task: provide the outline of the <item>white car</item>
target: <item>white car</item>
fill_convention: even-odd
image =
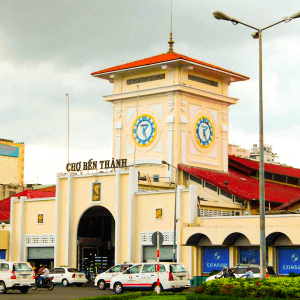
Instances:
[[[113,277],[110,283],[110,289],[114,290],[116,294],[121,294],[125,290],[152,290],[156,291],[158,290],[185,289],[190,287],[190,280],[188,272],[186,268],[183,264],[179,263],[163,263],[163,262],[159,264],[159,274],[160,286],[157,287],[157,276],[158,278],[157,269],[158,264],[154,263],[145,263],[137,264],[120,274]]]
[[[16,290],[20,290],[21,293],[27,293],[30,287],[35,285],[35,275],[33,270],[30,264],[26,262],[10,262],[6,261],[4,262],[0,262],[0,294],[5,294],[8,289]]]
[[[113,277],[123,272],[134,265],[133,263],[123,263],[125,264],[120,264],[115,266],[100,274],[95,278],[95,284],[94,284],[96,287],[97,285],[100,290],[105,290],[107,286],[108,287],[110,286],[110,282]]]
[[[50,272],[51,277],[54,277],[54,281],[57,283],[61,283],[63,286],[67,286],[73,284],[74,284],[79,287],[88,282],[87,281],[85,274],[80,272],[75,268],[67,267],[56,267],[58,268],[51,269]]]

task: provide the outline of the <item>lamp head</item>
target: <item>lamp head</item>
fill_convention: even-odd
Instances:
[[[261,32],[257,31],[253,33],[252,32],[252,36],[254,39],[258,39],[260,35],[260,33]]]
[[[232,18],[222,12],[218,11],[215,11],[213,14],[214,18],[218,20],[232,21]]]
[[[166,162],[167,161],[162,160],[161,163],[164,164],[170,165]]]
[[[291,19],[295,19],[300,17],[300,11],[291,16]]]
[[[2,228],[3,230],[6,225],[6,223],[2,222],[0,225]]]

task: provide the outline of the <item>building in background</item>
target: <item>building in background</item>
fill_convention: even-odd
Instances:
[[[270,145],[264,144],[264,162],[271,163],[279,163],[279,156],[276,154],[278,153],[273,153],[272,149],[272,145]],[[253,146],[250,153],[250,158],[255,160],[259,160],[259,147],[257,144],[253,144]]]
[[[229,144],[228,149],[228,153],[229,155],[233,155],[246,158],[249,158],[250,154],[250,150],[243,148],[239,145],[235,144]]]
[[[8,197],[23,190],[24,182],[24,163],[25,147],[24,143],[15,143],[14,141],[0,138],[0,200]]]

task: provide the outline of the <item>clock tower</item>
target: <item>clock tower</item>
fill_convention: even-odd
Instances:
[[[250,79],[245,76],[208,63],[179,54],[171,50],[166,53],[91,73],[95,77],[108,80],[114,84],[113,94],[104,97],[106,101],[113,103],[113,158],[127,158],[129,166],[136,166],[141,174],[158,175],[172,181],[172,170],[162,165],[162,160],[174,166],[182,164],[228,172],[228,109],[230,105],[237,103],[238,99],[228,96],[228,87],[231,83]]]

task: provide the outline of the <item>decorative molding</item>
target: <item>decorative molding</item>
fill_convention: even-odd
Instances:
[[[211,80],[201,77],[190,74],[188,74],[188,80],[194,81],[204,84],[209,85],[214,87],[218,87],[218,82]]]
[[[28,247],[40,247],[51,246],[55,246],[56,244],[56,239],[55,235],[25,235],[25,246]]]
[[[186,125],[188,121],[187,122],[187,117],[185,116],[180,116],[180,123]]]
[[[147,231],[143,232],[140,232],[140,245],[146,246],[147,245],[153,245],[152,242],[152,236],[154,232],[155,231]],[[163,245],[173,245],[173,240],[174,242],[173,236],[174,238],[174,232],[172,231],[161,231],[162,234],[164,238]],[[178,232],[176,235],[176,238],[177,236],[176,241],[178,237]]]
[[[122,114],[122,103],[120,102],[116,104],[116,113],[118,118],[121,118]]]
[[[169,93],[168,96],[168,104],[169,112],[172,112],[174,107],[174,97],[173,93]]]
[[[226,111],[226,107],[224,104],[222,107],[222,120],[225,121],[226,119],[227,112]]]
[[[181,111],[184,112],[185,112],[186,107],[187,103],[186,98],[185,96],[182,96],[181,107]]]
[[[165,73],[161,74],[158,74],[147,76],[137,78],[129,79],[126,81],[127,85],[136,84],[152,81],[162,80],[165,79]]]

